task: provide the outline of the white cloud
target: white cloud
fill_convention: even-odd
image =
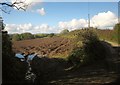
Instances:
[[[84,19],[76,20],[78,19],[72,19],[71,21],[65,22],[60,22],[59,21],[58,26],[61,30],[66,29],[72,30],[83,27],[87,24],[87,21]]]
[[[19,9],[19,7],[23,7],[24,9],[29,8],[30,8],[35,5],[39,2],[42,2],[42,0],[10,0],[11,3],[18,2],[24,2],[22,3],[14,5],[17,6]],[[15,7],[15,9],[16,9],[16,8]]]
[[[88,26],[88,20],[84,19],[73,19],[71,20],[66,22],[62,21],[58,23],[58,26],[52,26],[52,27],[47,24],[35,25],[37,26],[32,25],[31,23],[25,24],[15,25],[17,24],[7,24],[6,26],[6,30],[10,33],[21,33],[25,32],[38,33],[53,33],[51,32],[56,33],[58,33],[62,31],[63,29],[67,29],[71,31],[72,30],[83,28]],[[93,27],[97,27],[103,29],[110,28],[111,30],[113,26],[117,23],[118,23],[118,19],[116,15],[113,13],[109,11],[107,12],[98,13],[98,14],[93,16],[90,21],[91,21],[91,26]]]
[[[116,15],[110,11],[106,12],[98,13],[98,14],[93,16],[90,21],[91,23],[91,25],[92,27],[105,28],[103,29],[108,28],[112,28],[118,21],[118,19]],[[63,22],[62,21],[58,23],[58,27],[64,29],[75,30],[73,29],[83,28],[88,26],[88,20],[84,19],[72,19],[71,21]]]
[[[44,8],[40,8],[42,9],[37,9],[37,11],[41,16],[42,14],[42,16],[46,14],[46,13]]]
[[[11,0],[12,4],[14,2],[23,2],[27,4],[31,4],[35,2],[38,3],[38,2],[42,2],[42,0]]]
[[[99,13],[96,15],[92,17],[91,22],[91,23],[92,26],[103,27],[101,28],[106,27],[110,27],[114,26],[114,23],[115,25],[118,21],[118,19],[116,15],[110,11],[106,12]]]
[[[48,33],[53,30],[55,29],[52,29],[49,25],[45,24],[37,25],[39,26],[34,26],[30,23],[27,24],[22,24],[18,25],[14,24],[7,24],[5,28],[5,31],[6,29],[9,33],[13,34],[14,33],[22,33],[26,32],[35,33]]]

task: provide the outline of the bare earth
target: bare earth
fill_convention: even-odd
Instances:
[[[71,40],[69,39],[58,37],[54,37],[50,38],[42,38],[29,40],[17,41],[13,42],[13,51],[17,53],[18,52],[25,52],[23,53],[30,52],[34,52],[40,55],[44,55],[51,56],[55,55],[64,54],[66,56],[72,48]]]
[[[106,61],[96,62],[96,63],[86,66],[84,66],[78,69],[74,70],[68,70],[69,68],[70,67],[66,68],[65,65],[67,64],[61,64],[60,69],[64,69],[62,71],[58,71],[58,73],[48,76],[51,78],[47,81],[48,83],[48,85],[82,85],[120,85],[120,54],[120,47],[116,46],[114,47],[110,47],[108,46],[110,54],[110,57],[109,54],[106,60],[108,61]],[[13,49],[16,53],[19,52],[33,52],[33,51],[39,54],[40,55],[49,55],[63,54],[67,55],[72,48],[71,40],[64,38],[56,37],[52,37],[54,38],[35,39],[31,40],[26,40],[13,42]],[[48,78],[47,76],[46,80]],[[58,66],[57,67],[58,69]]]

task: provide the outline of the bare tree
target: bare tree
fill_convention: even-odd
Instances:
[[[0,2],[0,7],[1,5],[0,10],[2,11],[9,14],[11,11],[12,10],[8,9],[9,7],[14,9],[26,11],[27,8],[29,4],[25,3],[26,0],[25,1],[21,0],[16,0],[13,2]],[[9,11],[8,12],[8,10],[9,10]]]

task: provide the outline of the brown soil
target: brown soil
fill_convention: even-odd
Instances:
[[[71,40],[66,38],[58,37],[54,37],[50,38],[41,38],[28,40],[16,41],[13,42],[13,50],[15,53],[22,52],[26,53],[29,52],[29,53],[34,52],[40,55],[45,55],[50,56],[62,54],[66,56],[71,50],[72,48]]]
[[[64,62],[62,60],[56,59],[51,60],[47,59],[47,61],[43,58],[44,61],[48,62],[52,62],[52,63],[48,63],[43,65],[41,64],[42,58],[38,59],[36,59],[34,69],[38,69],[38,72],[41,71],[40,65],[42,67],[46,67],[46,69],[48,65],[48,71],[51,71],[52,69],[53,74],[48,74],[43,76],[46,76],[45,79],[46,80],[47,80],[48,85],[120,85],[120,65],[120,47],[112,47],[104,42],[103,43],[109,51],[108,52],[109,55],[108,56],[106,60],[107,61],[103,61],[97,62],[93,64],[86,66],[84,66],[74,70],[68,70],[69,68],[64,67],[69,64],[66,63]],[[26,40],[13,42],[13,50],[16,52],[35,52],[41,55],[46,55],[44,54],[51,55],[55,55],[60,53],[61,54],[68,54],[71,49],[72,49],[72,45],[71,42],[72,40],[64,38],[58,37],[53,37],[51,38],[36,39],[30,40]],[[63,62],[59,62],[58,64],[58,61],[61,61]],[[53,64],[53,61],[54,61],[55,64]],[[38,63],[36,63],[37,61],[38,61]],[[37,67],[35,67],[35,66],[39,66]],[[54,69],[52,68],[53,66],[54,68]],[[56,70],[57,68],[58,70],[58,71]],[[40,81],[40,79],[37,80]],[[44,83],[43,85],[45,85]]]

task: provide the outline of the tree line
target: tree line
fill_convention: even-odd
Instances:
[[[70,33],[68,29],[66,29],[62,30],[59,34],[52,33],[46,34],[45,33],[37,34],[26,33],[18,34],[10,34],[10,36],[12,40],[12,41],[16,41],[25,40],[39,38],[51,37],[59,35],[72,35],[73,34],[72,30]],[[116,43],[120,44],[120,23],[117,23],[112,30],[108,29],[103,29],[105,30],[101,29],[91,28],[95,30],[97,34],[100,39],[106,40],[114,42],[118,42]],[[77,30],[76,34],[78,32]]]
[[[54,33],[46,34],[35,34],[27,33],[23,33],[21,34],[10,34],[11,40],[14,41],[26,40],[38,38],[51,37],[55,36],[55,34]]]

